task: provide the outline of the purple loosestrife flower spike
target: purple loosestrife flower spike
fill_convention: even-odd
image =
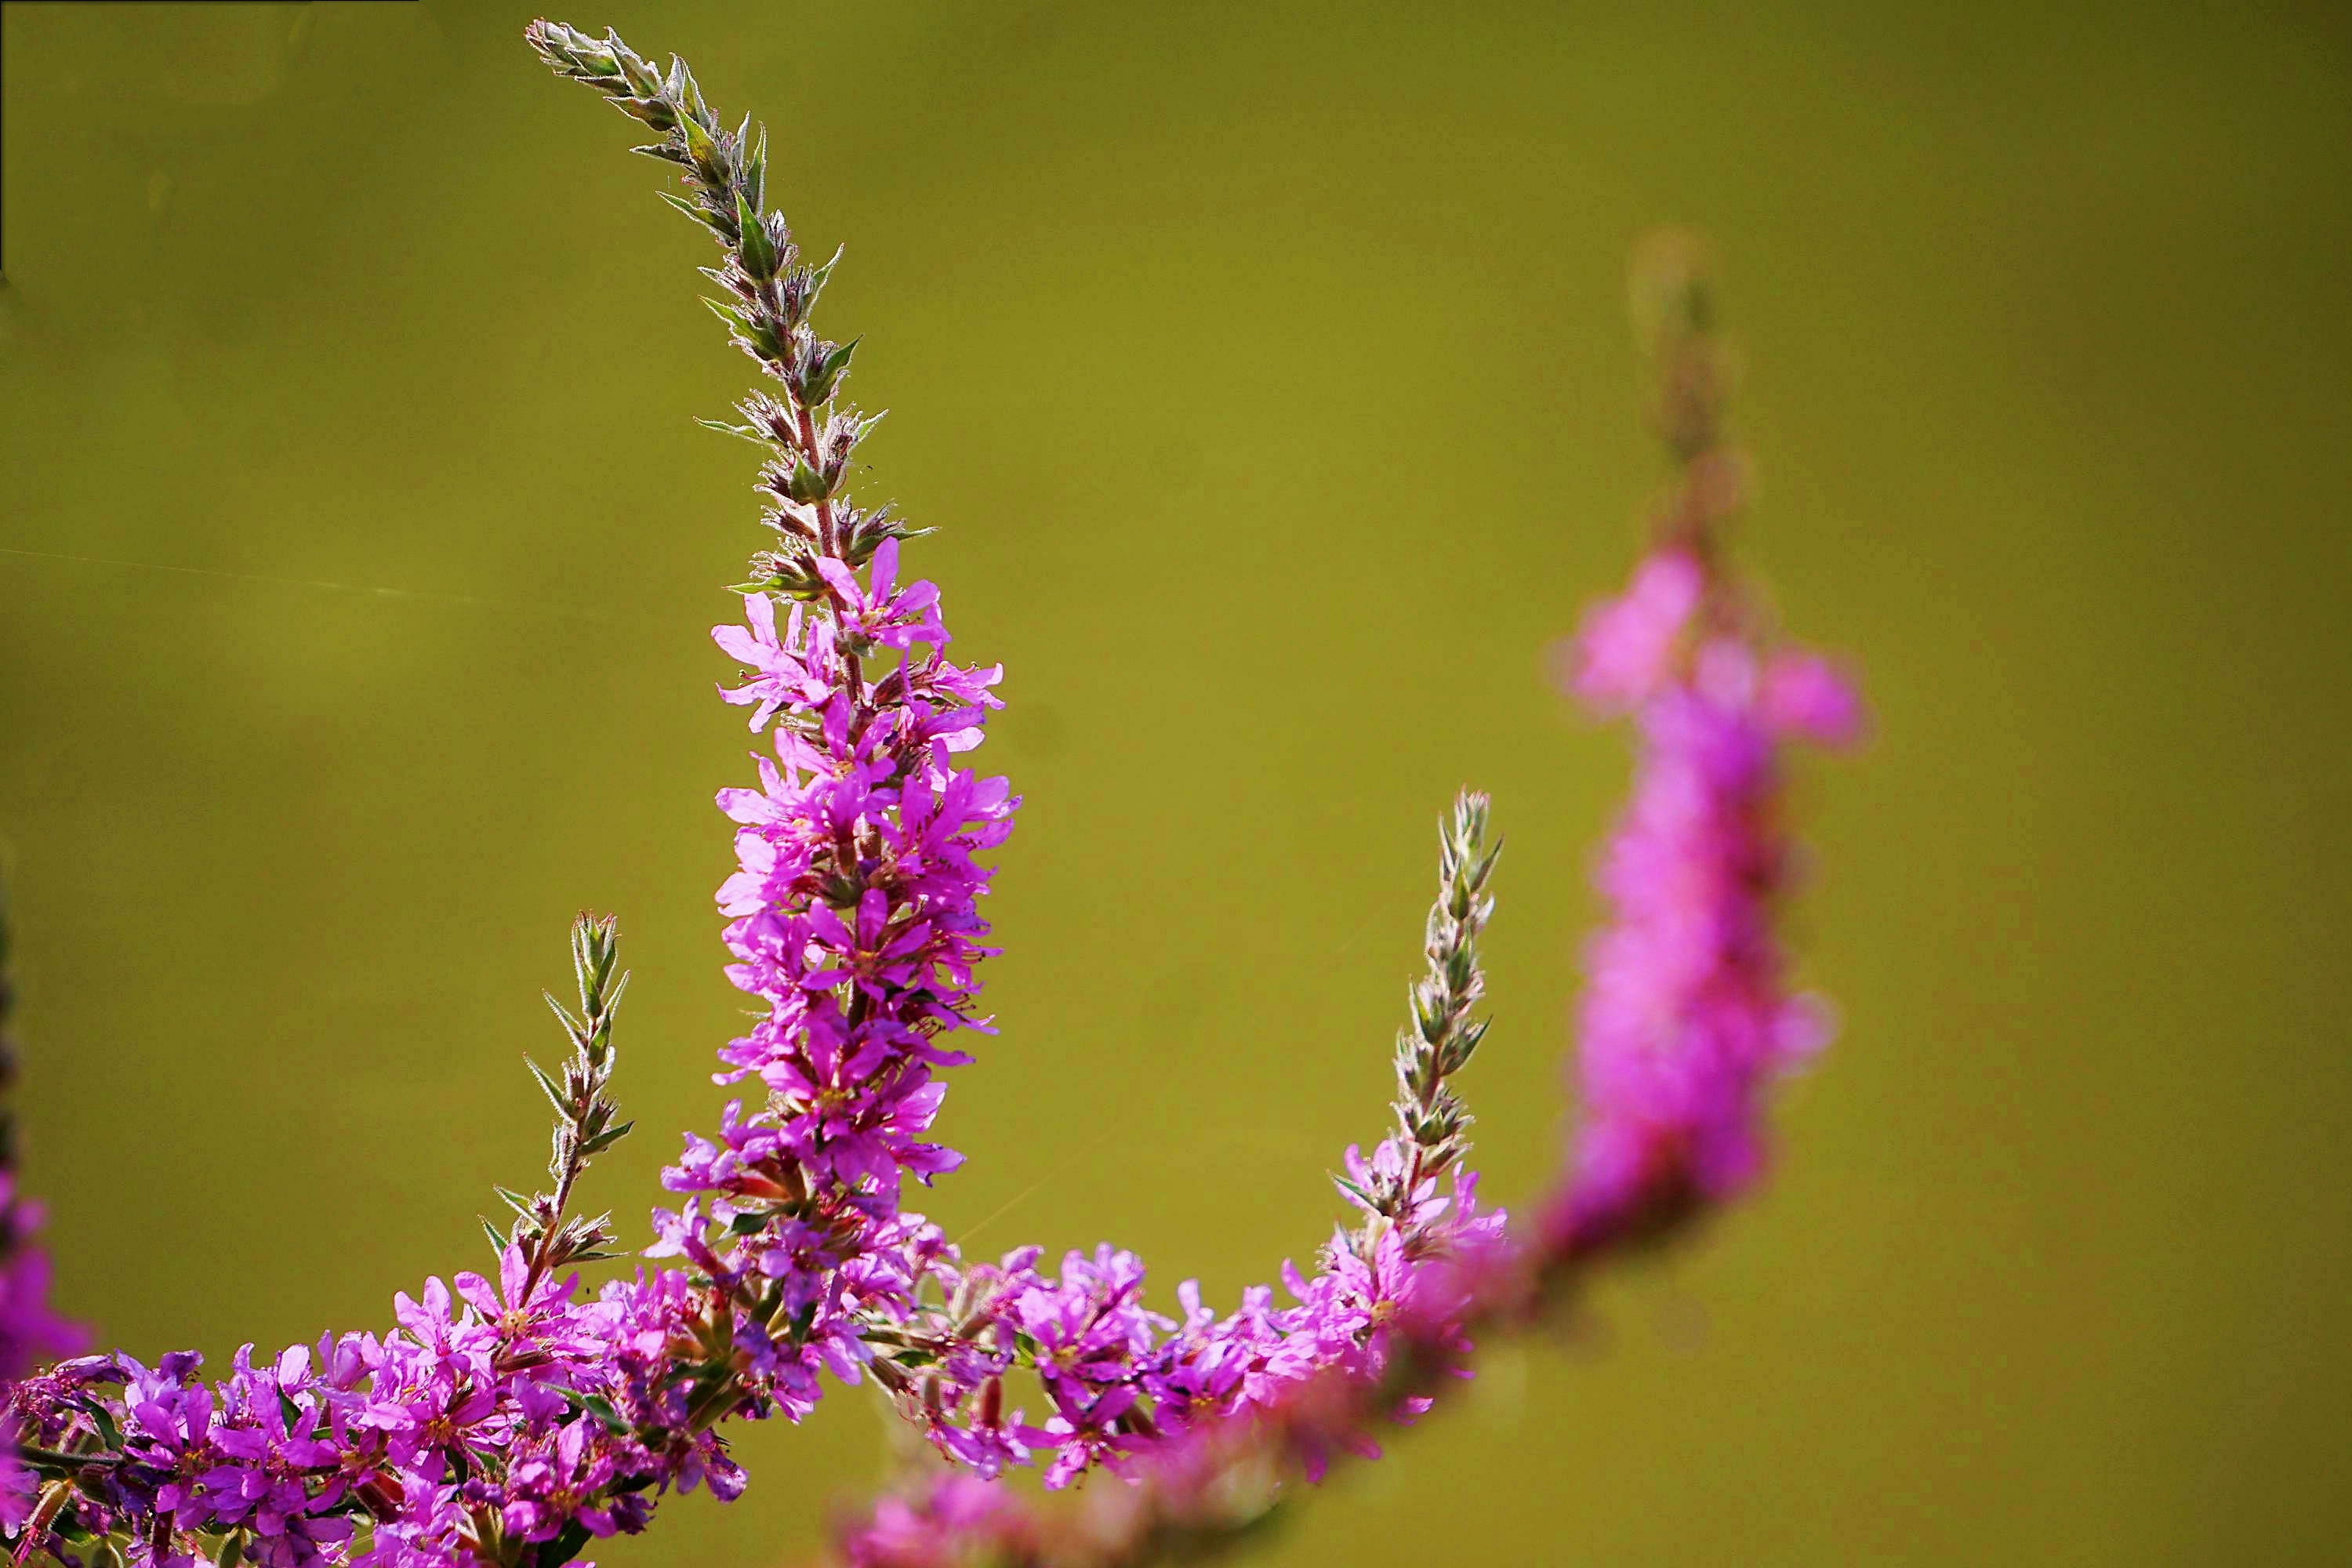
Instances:
[[[1864,713],[1854,686],[1821,656],[1789,645],[1769,627],[1759,602],[1726,564],[1725,533],[1745,500],[1747,463],[1723,433],[1730,361],[1717,333],[1711,279],[1692,240],[1666,234],[1646,246],[1634,268],[1635,317],[1657,374],[1654,418],[1677,472],[1652,522],[1653,542],[1625,594],[1595,608],[1562,653],[1563,685],[1600,715],[1631,717],[1638,733],[1633,801],[1609,845],[1597,878],[1612,914],[1587,952],[1591,983],[1579,1012],[1583,1122],[1576,1136],[1571,1182],[1549,1210],[1551,1244],[1566,1257],[1668,1230],[1752,1184],[1764,1161],[1764,1094],[1772,1081],[1807,1062],[1828,1040],[1826,1009],[1788,991],[1772,913],[1789,881],[1790,849],[1780,824],[1780,749],[1790,740],[1843,746],[1859,737]]]

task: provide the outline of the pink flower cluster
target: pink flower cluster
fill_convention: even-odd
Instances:
[[[1817,1001],[1788,994],[1772,917],[1790,859],[1777,818],[1780,744],[1793,739],[1836,747],[1858,738],[1864,715],[1853,686],[1818,654],[1759,647],[1726,602],[1730,592],[1687,546],[1665,545],[1643,561],[1625,594],[1593,609],[1570,649],[1568,686],[1599,713],[1631,715],[1638,731],[1638,758],[1631,806],[1607,848],[1597,879],[1613,914],[1589,951],[1590,984],[1580,1011],[1581,1124],[1570,1185],[1550,1214],[1555,1245],[1576,1249],[1692,1200],[1722,1200],[1743,1189],[1761,1168],[1764,1090],[1827,1042],[1829,1021]]]
[[[371,1527],[357,1562],[383,1566],[464,1562],[499,1547],[641,1529],[660,1489],[709,1484],[722,1497],[740,1491],[742,1478],[710,1435],[693,1431],[689,1394],[672,1378],[679,1344],[694,1340],[698,1303],[680,1275],[611,1282],[593,1300],[574,1301],[577,1280],[531,1282],[519,1248],[507,1251],[498,1283],[469,1273],[427,1283],[421,1301],[398,1295],[394,1332],[331,1335],[257,1363],[247,1345],[226,1381],[206,1385],[194,1352],[171,1353],[152,1369],[120,1352],[64,1362],[12,1387],[8,1404],[21,1440],[49,1452],[79,1452],[77,1527],[126,1536],[138,1561],[194,1564],[194,1532],[240,1532],[246,1556],[274,1566],[346,1560],[360,1524]]]
[[[49,1303],[50,1265],[47,1252],[32,1239],[44,1223],[44,1210],[39,1202],[20,1194],[15,1171],[0,1167],[0,1385],[18,1379],[41,1363],[79,1349],[85,1336],[79,1326],[58,1316]]]
[[[774,759],[759,758],[761,788],[722,791],[719,804],[737,824],[738,871],[719,889],[733,983],[763,1004],[760,1023],[720,1052],[727,1081],[757,1080],[764,1094],[755,1111],[730,1103],[716,1142],[695,1137],[664,1183],[689,1199],[681,1212],[656,1211],[657,1255],[684,1255],[727,1289],[758,1301],[765,1315],[741,1331],[759,1372],[780,1377],[775,1396],[795,1419],[814,1404],[819,1366],[855,1380],[868,1325],[905,1310],[919,1279],[943,1245],[935,1228],[899,1210],[901,1173],[926,1182],[961,1163],[955,1152],[925,1140],[946,1090],[934,1073],[971,1059],[941,1037],[988,1026],[972,1011],[987,927],[975,908],[991,874],[973,858],[1004,840],[1017,803],[1001,778],[982,779],[955,760],[979,744],[1001,668],[961,668],[946,659],[937,590],[928,583],[897,586],[898,541],[880,543],[863,584],[840,562],[818,561],[833,603],[814,611],[795,603],[781,628],[766,594],[746,596],[747,625],[713,635],[751,674],[728,700],[754,706],[753,729],[774,723]],[[897,667],[868,679],[864,662],[887,649]]]
[[[1288,1304],[1262,1285],[1244,1291],[1238,1308],[1223,1316],[1203,1304],[1196,1281],[1177,1288],[1178,1320],[1144,1305],[1145,1267],[1134,1254],[1107,1247],[1066,1255],[1056,1274],[1038,1270],[1039,1248],[1024,1247],[992,1266],[963,1267],[944,1248],[930,1267],[943,1304],[920,1310],[874,1341],[889,1352],[875,1367],[945,1457],[985,1478],[1043,1458],[1046,1488],[1057,1490],[1097,1465],[1131,1479],[1202,1429],[1282,1411],[1302,1390],[1337,1373],[1376,1382],[1389,1366],[1391,1330],[1432,1305],[1418,1260],[1459,1258],[1499,1244],[1505,1216],[1476,1205],[1475,1177],[1463,1173],[1443,1196],[1430,1181],[1411,1231],[1370,1214],[1362,1228],[1336,1230],[1311,1279],[1286,1263],[1281,1272]],[[1017,1365],[1034,1370],[1051,1407],[1041,1427],[1003,1409],[1004,1377]],[[1401,1158],[1392,1141],[1375,1158]]]
[[[86,1340],[81,1327],[57,1315],[49,1301],[50,1265],[47,1252],[32,1239],[44,1220],[42,1205],[19,1194],[16,1172],[0,1166],[0,1390],[47,1361],[79,1351]],[[37,1481],[12,1442],[0,1441],[0,1531],[20,1530],[34,1508]]]
[[[1471,1326],[1527,1294],[1526,1259],[1507,1235],[1501,1213],[1478,1209],[1466,1174],[1450,1195],[1424,1194],[1420,1223],[1411,1233],[1379,1216],[1334,1236],[1312,1280],[1285,1266],[1286,1306],[1263,1286],[1244,1291],[1240,1310],[1222,1317],[1204,1306],[1192,1281],[1178,1288],[1182,1321],[1174,1322],[1140,1306],[1141,1266],[1131,1255],[1105,1249],[1066,1257],[1057,1280],[1034,1276],[1033,1248],[1013,1256],[989,1280],[1011,1303],[982,1316],[1024,1337],[1056,1412],[1044,1430],[1020,1428],[1014,1441],[1055,1448],[1045,1483],[1053,1490],[1098,1463],[1128,1484],[1090,1493],[1077,1515],[1048,1515],[994,1476],[1021,1455],[967,1447],[971,1424],[955,1421],[953,1389],[901,1397],[950,1458],[970,1467],[937,1474],[913,1494],[886,1496],[840,1535],[840,1552],[855,1568],[949,1568],[973,1562],[1057,1562],[1078,1542],[1083,1561],[1125,1562],[1146,1542],[1189,1531],[1214,1537],[1239,1525],[1229,1494],[1235,1473],[1272,1458],[1317,1480],[1338,1454],[1379,1458],[1378,1426],[1411,1422],[1432,1407],[1438,1381],[1470,1376]]]

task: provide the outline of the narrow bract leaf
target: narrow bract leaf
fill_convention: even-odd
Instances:
[[[634,1121],[622,1123],[583,1142],[580,1152],[584,1155],[592,1155],[602,1152],[617,1142],[633,1129]]]
[[[694,422],[702,427],[746,440],[764,447],[771,445],[764,434],[752,426],[732,425],[718,419],[697,416]]]
[[[574,1112],[565,1096],[550,1076],[527,1056],[525,1062],[532,1076],[560,1116],[569,1121]]]

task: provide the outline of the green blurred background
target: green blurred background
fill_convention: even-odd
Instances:
[[[929,1204],[978,1248],[1117,1239],[1224,1300],[1324,1234],[1337,1149],[1376,1131],[1442,804],[1465,778],[1494,789],[1510,841],[1491,970],[1499,1024],[1470,1084],[1496,1193],[1526,1194],[1549,1166],[1588,858],[1622,786],[1622,740],[1573,720],[1544,684],[1541,647],[1624,572],[1659,466],[1637,412],[1622,274],[1630,241],[1668,219],[1713,237],[1748,373],[1738,416],[1763,479],[1748,540],[1793,627],[1864,662],[1880,721],[1869,753],[1801,776],[1819,868],[1795,921],[1806,973],[1843,1007],[1842,1044],[1784,1103],[1784,1165],[1767,1194],[1684,1255],[1612,1281],[1574,1332],[1502,1350],[1465,1407],[1325,1491],[1255,1559],[1267,1563],[2340,1562],[2352,1529],[2349,888],[2352,26],[2326,6],[800,5],[635,5],[568,16],[690,58],[714,103],[772,125],[782,202],[812,247],[850,246],[824,320],[866,338],[856,393],[891,409],[866,488],[943,530],[914,559],[944,585],[961,650],[1010,666],[992,756],[1028,797],[993,900],[1003,1036],[955,1084],[943,1127],[974,1158]],[[554,1046],[536,989],[559,981],[573,910],[616,909],[635,969],[621,1092],[644,1130],[593,1178],[634,1231],[678,1130],[715,1120],[709,1053],[737,1026],[709,898],[730,858],[711,792],[750,773],[707,628],[754,543],[751,452],[688,421],[723,412],[749,374],[695,300],[705,242],[659,205],[623,121],[526,54],[522,9],[436,4],[5,5],[5,289],[0,302],[0,825],[16,862],[31,1185],[49,1197],[63,1302],[141,1354],[384,1324],[392,1290],[483,1258],[473,1215],[543,1158],[543,1115],[517,1058]],[[739,1440],[755,1484],[731,1510],[693,1499],[605,1562],[768,1563],[816,1542],[824,1505],[879,1472],[884,1430],[863,1394]]]

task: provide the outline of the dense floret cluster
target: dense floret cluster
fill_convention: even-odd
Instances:
[[[1761,1169],[1765,1089],[1826,1044],[1831,1026],[1819,1002],[1789,994],[1773,917],[1790,859],[1778,821],[1782,745],[1790,740],[1840,746],[1858,736],[1862,709],[1852,686],[1816,653],[1759,647],[1721,605],[1729,591],[1692,548],[1668,543],[1643,561],[1625,595],[1592,611],[1571,649],[1570,689],[1600,715],[1633,718],[1638,754],[1632,802],[1597,874],[1612,918],[1591,942],[1580,1021],[1579,1085],[1584,1111],[1570,1185],[1549,1216],[1557,1245],[1572,1249],[1701,1203],[1734,1197]]]

